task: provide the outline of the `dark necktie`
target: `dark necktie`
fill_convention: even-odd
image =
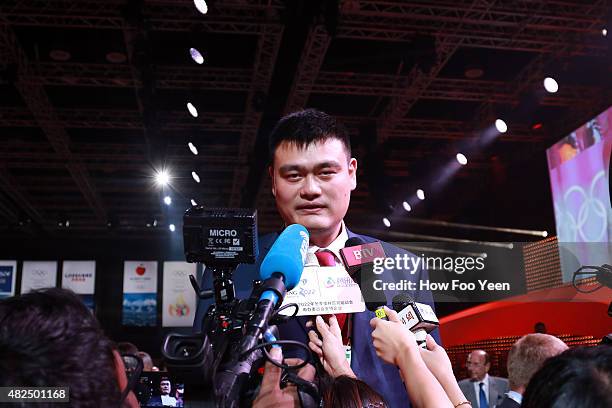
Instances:
[[[335,255],[329,250],[321,249],[315,252],[315,256],[316,256],[320,266],[328,267],[331,266],[336,266],[336,262]],[[347,313],[339,313],[335,315],[337,319],[339,326],[341,330],[343,343],[347,345],[349,335],[348,330],[347,317]]]
[[[479,408],[489,408],[484,389],[484,383],[482,382],[480,382],[479,387],[480,387],[479,396]]]

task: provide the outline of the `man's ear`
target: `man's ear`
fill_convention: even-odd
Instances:
[[[348,165],[348,169],[349,175],[351,178],[351,190],[355,190],[357,185],[356,175],[357,171],[357,161],[355,158],[351,158]]]
[[[274,170],[272,166],[268,166],[268,172],[271,179],[272,189],[271,187],[272,194],[275,198],[276,196],[276,190],[274,174]]]

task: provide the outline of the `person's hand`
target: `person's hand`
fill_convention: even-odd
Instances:
[[[315,330],[310,330],[308,334],[310,340],[308,345],[313,352],[317,354],[326,372],[334,378],[341,375],[355,376],[345,355],[345,349],[343,345],[341,332],[335,315],[331,315],[327,324],[321,316],[317,316],[315,320],[316,327],[321,336],[321,339]]]
[[[389,321],[378,318],[371,319],[370,324],[373,329],[372,336],[374,347],[379,358],[390,364],[399,365],[398,357],[409,352],[414,353],[417,347],[416,340],[413,333],[399,321],[397,313],[385,306],[385,311]]]
[[[427,367],[438,380],[441,381],[449,376],[453,376],[452,365],[448,356],[444,348],[438,345],[435,341],[432,336],[428,334],[426,338],[426,343],[427,349],[419,348],[421,356]]]
[[[267,360],[264,373],[260,389],[258,394],[252,405],[255,408],[268,408],[272,406],[276,408],[292,408],[299,405],[299,399],[296,385],[288,385],[284,388],[280,389],[280,381],[283,370]],[[314,381],[315,370],[312,365],[308,364],[298,370],[298,376],[307,381]],[[270,351],[270,355],[275,361],[280,363],[283,359],[281,349],[277,347],[273,347]],[[300,364],[303,360],[290,358],[284,360],[285,364],[290,365],[295,365]]]

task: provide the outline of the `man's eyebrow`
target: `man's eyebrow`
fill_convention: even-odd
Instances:
[[[342,167],[340,163],[334,160],[329,161],[325,161],[317,164],[312,167],[317,170],[324,168],[337,168]],[[305,167],[295,164],[288,164],[280,167],[278,172],[284,173],[292,171],[298,171],[303,169]]]

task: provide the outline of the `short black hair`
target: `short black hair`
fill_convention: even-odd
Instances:
[[[282,142],[286,141],[294,144],[303,149],[312,143],[323,142],[331,138],[339,139],[345,147],[349,160],[351,156],[351,148],[350,139],[346,127],[339,122],[332,116],[324,112],[314,109],[304,109],[290,114],[280,119],[270,134],[269,143],[269,164],[273,163],[275,151]]]
[[[596,347],[580,347],[569,349],[558,355],[547,360],[531,379],[524,394],[521,407],[528,408],[584,407],[595,408],[607,408],[612,406],[612,347],[608,345],[601,345]]]
[[[116,375],[112,341],[105,336],[94,316],[77,295],[65,289],[51,288],[27,293],[23,295],[0,300],[0,386],[69,387],[70,406],[79,408],[119,406],[121,396]],[[57,406],[53,404],[39,403],[35,405],[41,408]]]

